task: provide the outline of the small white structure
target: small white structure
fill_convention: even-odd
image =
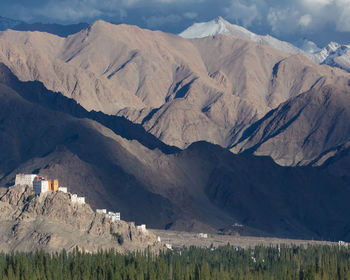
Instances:
[[[59,186],[58,191],[64,192],[62,193],[67,193],[68,191],[67,187],[60,187]]]
[[[85,204],[85,197],[78,197],[77,194],[73,194],[72,193],[71,198],[72,203],[80,204],[81,205]]]
[[[39,175],[33,174],[17,174],[15,178],[15,185],[27,185],[33,187],[33,183],[34,179]]]
[[[106,214],[107,212],[107,210],[105,209],[96,209],[96,213],[101,214]]]
[[[348,243],[343,241],[338,241],[338,245],[341,246],[348,246]]]
[[[137,229],[142,231],[145,232],[147,231],[146,226],[145,224],[140,224],[142,225],[137,226]]]
[[[111,219],[112,222],[119,221],[120,221],[120,214],[119,212],[113,213],[115,212],[110,212],[110,210],[106,216],[110,219]]]
[[[82,205],[85,204],[85,197],[77,197],[77,203]]]
[[[208,238],[208,234],[206,233],[199,233],[198,236],[200,238]]]
[[[167,249],[172,250],[172,245],[167,243],[165,245]]]
[[[161,237],[159,236],[157,236],[157,241],[160,242],[161,242]]]
[[[48,180],[42,177],[36,177],[33,182],[33,186],[35,195],[40,195],[41,193],[45,193],[49,191],[49,185]]]

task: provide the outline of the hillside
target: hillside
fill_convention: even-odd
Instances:
[[[0,77],[0,138],[0,182],[1,186],[13,186],[15,173],[37,173],[53,178],[58,178],[63,186],[68,186],[72,192],[85,196],[93,208],[107,208],[121,213],[124,220],[147,223],[147,227],[213,232],[236,223],[243,224],[246,234],[254,234],[286,237],[336,239],[349,240],[348,219],[349,206],[347,202],[349,179],[331,176],[327,171],[314,168],[287,168],[276,165],[270,158],[247,155],[235,155],[219,146],[203,142],[194,143],[182,151],[161,143],[139,126],[112,116],[88,112],[78,104],[58,93],[48,91],[38,82],[21,82],[3,65]]]
[[[101,111],[106,114],[124,116],[132,121],[143,125],[145,129],[167,144],[185,148],[194,142],[203,140],[226,147],[230,146],[240,137],[243,130],[262,117],[269,111],[288,99],[318,86],[320,78],[330,84],[343,83],[349,78],[349,74],[341,70],[315,64],[304,56],[285,53],[274,48],[231,36],[223,35],[192,40],[187,40],[178,36],[157,31],[151,31],[128,25],[114,25],[98,20],[88,28],[66,38],[57,37],[51,34],[36,32],[5,31],[0,34],[0,59],[21,81],[41,81],[47,89],[60,92],[66,97],[74,99],[87,110]]]
[[[123,221],[118,221],[112,222],[102,214],[97,214],[92,210],[88,204],[82,205],[72,203],[69,193],[55,192],[51,192],[43,194],[34,197],[32,188],[28,186],[12,186],[6,193],[1,196],[0,201],[1,214],[0,215],[1,224],[0,229],[1,234],[0,247],[2,252],[11,252],[18,251],[31,252],[41,249],[50,252],[60,251],[64,249],[67,251],[71,251],[77,247],[88,252],[97,252],[98,250],[114,248],[116,251],[125,253],[131,251],[142,250],[150,246],[151,249],[159,250],[162,245],[157,241],[157,237],[150,232],[143,232],[137,229],[133,223],[127,223]],[[119,243],[111,233],[120,233],[124,239],[123,245]]]
[[[317,161],[317,165],[321,165],[338,150],[348,142],[350,138],[350,128],[349,124],[350,110],[350,86],[343,87],[339,85],[325,85],[318,89],[313,89],[290,100],[282,104],[276,109],[270,112],[263,118],[255,123],[243,133],[243,135],[232,148],[236,152],[240,152],[244,151],[254,153],[258,155],[269,155],[278,163],[284,165],[307,165]],[[339,166],[338,172],[341,173],[341,169],[347,166]]]

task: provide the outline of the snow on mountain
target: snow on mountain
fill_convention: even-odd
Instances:
[[[5,30],[10,29],[18,25],[24,23],[22,22],[17,20],[9,19],[11,18],[1,17],[0,15],[0,30]]]
[[[316,58],[318,59],[320,64],[325,64],[343,69],[349,72],[350,72],[350,45],[341,45],[335,42],[330,42],[326,47],[322,49],[319,53],[315,54]]]
[[[297,54],[302,54],[310,58],[313,56],[307,53],[293,45],[287,42],[279,40],[269,35],[258,35],[238,25],[232,24],[221,17],[219,17],[211,21],[199,23],[195,23],[191,26],[178,35],[188,39],[201,38],[209,36],[213,36],[221,34],[225,34],[234,36],[252,41],[256,43],[264,45],[268,45],[274,48],[288,53]]]
[[[326,47],[321,49],[313,42],[305,39],[298,42],[294,45],[290,43],[280,40],[269,35],[264,35],[266,36],[256,34],[238,25],[232,24],[221,17],[207,22],[195,23],[178,35],[188,39],[201,38],[223,34],[230,35],[249,40],[262,45],[267,45],[290,54],[301,54],[307,57],[316,63],[321,64],[325,64],[330,66],[337,67],[350,72],[350,45],[341,45],[335,42],[329,43]]]
[[[318,63],[340,68],[349,72],[350,72],[350,45],[342,45],[336,42],[330,42],[327,46],[322,49],[318,48],[316,44],[307,40],[305,40],[298,46],[303,50],[313,56],[313,60]]]

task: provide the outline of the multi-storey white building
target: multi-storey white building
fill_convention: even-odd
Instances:
[[[72,203],[76,203],[81,205],[85,204],[85,197],[78,197],[77,194],[73,194],[72,193],[71,198]]]
[[[33,185],[33,183],[34,179],[39,175],[33,174],[17,174],[15,180],[15,185],[27,185],[32,187]]]
[[[120,214],[119,212],[113,213],[115,212],[108,212],[108,214],[106,216],[111,219],[112,222],[119,221],[120,221]]]
[[[33,186],[35,194],[36,195],[40,195],[42,193],[48,192],[49,190],[49,183],[47,179],[48,178],[42,177],[35,177],[34,181],[33,182]]]

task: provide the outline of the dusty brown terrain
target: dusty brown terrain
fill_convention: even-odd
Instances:
[[[0,86],[0,152],[0,186],[12,186],[17,173],[35,173],[59,179],[62,186],[67,186],[74,192],[86,197],[93,208],[107,208],[121,213],[124,219],[138,223],[146,223],[148,227],[211,232],[237,222],[270,236],[350,240],[348,215],[350,206],[347,202],[349,192],[347,179],[335,177],[321,170],[313,168],[284,168],[277,165],[269,157],[256,157],[249,155],[235,155],[217,145],[201,142],[193,144],[183,151],[172,149],[145,131],[142,127],[122,119],[100,113],[88,112],[73,101],[43,88],[41,84],[30,82],[25,83],[18,81],[3,65],[0,78],[4,82]]]
[[[167,244],[171,244],[174,249],[178,248],[194,246],[206,248],[223,246],[229,244],[236,247],[246,248],[250,248],[261,245],[263,246],[294,245],[298,246],[319,245],[326,245],[335,246],[339,244],[336,242],[310,240],[287,239],[275,238],[262,237],[244,236],[234,236],[230,235],[208,234],[207,238],[200,237],[198,233],[193,233],[176,231],[160,230],[156,230],[152,229],[151,231],[156,235],[160,237],[162,241]]]
[[[347,148],[350,135],[350,125],[349,121],[350,115],[350,87],[343,87],[336,85],[327,85],[317,89],[313,89],[286,102],[247,129],[237,143],[231,148],[235,152],[242,152],[247,150],[258,155],[267,155],[272,157],[277,163],[288,166],[299,165],[307,165],[322,166],[328,159],[333,157],[337,153]],[[338,168],[340,174],[342,168]]]
[[[41,81],[48,89],[62,93],[66,96],[75,100],[86,109],[125,116],[134,122],[140,123],[150,132],[166,143],[185,149],[193,142],[203,140],[226,147],[233,145],[244,129],[281,103],[312,88],[319,89],[321,85],[328,84],[347,85],[350,74],[338,69],[317,65],[304,56],[285,53],[268,46],[257,44],[248,40],[223,35],[193,40],[187,40],[178,36],[157,31],[151,31],[128,25],[115,25],[99,20],[88,28],[65,39],[51,34],[36,32],[5,31],[0,34],[0,62],[6,64],[21,81]]]
[[[77,247],[89,252],[95,252],[101,249],[115,248],[119,252],[125,252],[138,250],[142,250],[148,247],[156,251],[162,248],[162,244],[158,242],[155,235],[147,231],[144,232],[136,228],[134,223],[127,223],[124,221],[119,221],[113,222],[103,214],[98,214],[93,211],[88,204],[81,205],[70,201],[71,194],[59,192],[50,192],[35,196],[32,188],[28,186],[13,186],[6,191],[0,198],[0,250],[4,252],[9,252],[18,251],[25,252],[43,249],[49,252],[61,251],[63,248],[69,251]],[[124,239],[124,244],[119,244],[117,239],[110,233],[119,233]]]

